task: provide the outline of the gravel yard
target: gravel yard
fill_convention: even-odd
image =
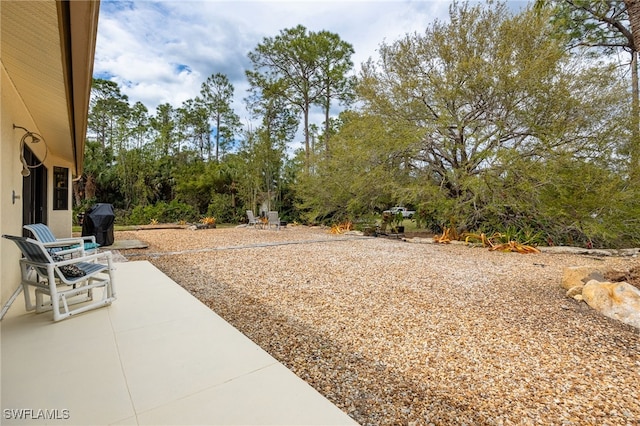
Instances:
[[[196,230],[174,229],[116,232],[116,239],[138,239],[151,245],[148,249],[121,251],[130,260],[147,259],[297,374],[361,424],[462,425],[542,424],[547,425],[640,425],[640,331],[595,313],[585,303],[566,298],[559,284],[564,266],[593,265],[623,270],[640,265],[639,259],[555,254],[523,254],[494,252],[459,244],[439,245],[346,235],[331,235],[327,229],[288,226],[279,231],[242,228]]]

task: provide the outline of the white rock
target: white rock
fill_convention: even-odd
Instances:
[[[633,327],[640,328],[640,290],[633,286],[625,282],[600,282],[596,280],[591,280],[582,288],[582,296],[584,300],[590,306],[610,318],[618,320]]]

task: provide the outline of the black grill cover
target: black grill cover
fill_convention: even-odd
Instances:
[[[102,203],[98,203],[85,212],[85,214],[82,229],[82,236],[95,236],[96,240],[96,243],[102,246],[109,246],[113,244],[114,240],[114,226],[115,216],[113,212],[113,206],[110,204]]]

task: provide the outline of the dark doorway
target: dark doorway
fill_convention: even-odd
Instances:
[[[47,223],[47,169],[43,164],[38,167],[29,168],[30,173],[29,176],[23,177],[23,225],[37,223]],[[36,165],[41,162],[29,148],[25,145],[23,155],[28,165]],[[23,236],[29,236],[29,231],[23,230]]]

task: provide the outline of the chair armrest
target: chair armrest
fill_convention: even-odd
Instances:
[[[84,256],[84,244],[82,239],[76,238],[70,238],[68,239],[58,240],[54,242],[46,243],[42,243],[43,246],[48,249],[55,248],[60,248],[52,253],[56,254],[61,256],[78,252],[82,256]]]
[[[97,253],[89,255],[85,255],[81,257],[77,257],[56,262],[52,263],[56,266],[62,266],[82,262],[88,262],[99,259],[104,258],[109,261],[113,260],[112,259],[112,253],[109,251],[104,251],[106,252]]]
[[[46,247],[65,247],[75,245],[82,245],[84,241],[83,240],[82,238],[65,238],[63,239],[57,239],[56,241],[50,242],[43,242],[42,245]]]
[[[80,239],[84,241],[84,243],[91,243],[96,244],[96,240],[94,235],[89,235],[91,236],[74,237],[71,239]]]
[[[58,239],[57,238],[56,243],[63,242],[73,242],[79,244],[93,244],[96,248],[100,246],[100,245],[96,243],[96,239],[94,235],[89,235],[91,236],[74,237]]]
[[[70,237],[68,238],[56,238],[56,242],[46,243],[49,244],[71,244],[75,243],[76,244],[80,244],[84,242],[84,237]]]

